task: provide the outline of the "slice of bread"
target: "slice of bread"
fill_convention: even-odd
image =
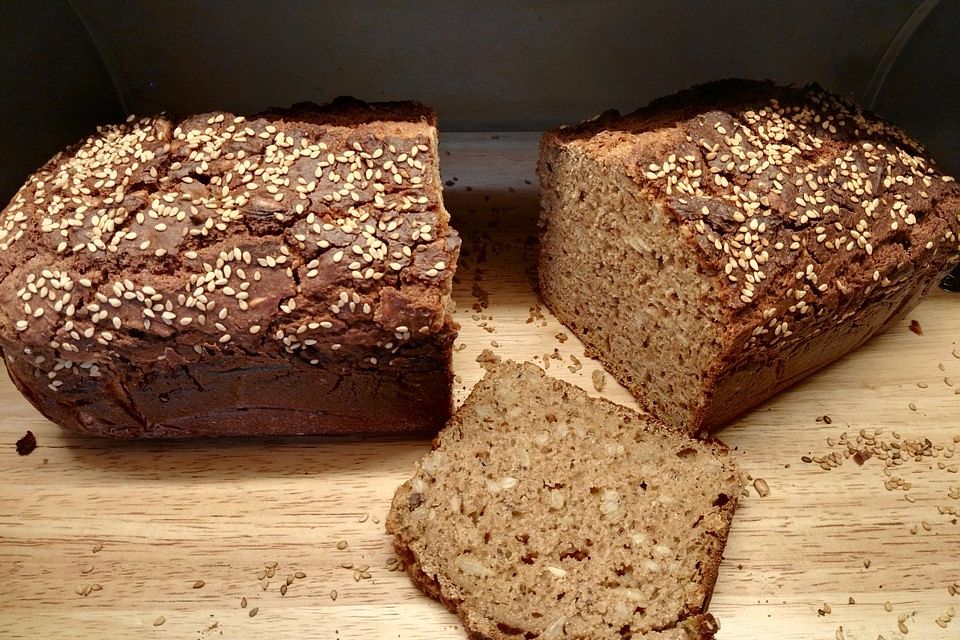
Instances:
[[[719,625],[706,611],[743,480],[731,454],[721,442],[695,440],[652,419],[605,400],[592,398],[579,388],[549,377],[534,365],[505,362],[487,374],[435,441],[433,451],[418,462],[414,477],[397,489],[386,525],[417,586],[458,613],[472,638],[507,640],[578,638],[621,640],[625,638],[666,640],[712,638]]]

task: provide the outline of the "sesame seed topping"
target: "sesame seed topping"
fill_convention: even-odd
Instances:
[[[834,289],[846,296],[869,295],[874,282],[888,287],[893,283],[880,273],[878,258],[893,234],[922,225],[921,212],[943,218],[943,213],[929,209],[937,182],[920,146],[895,127],[871,117],[850,103],[815,88],[801,90],[770,88],[773,98],[750,108],[710,112],[676,125],[688,133],[687,140],[666,153],[635,146],[640,157],[634,173],[639,184],[665,198],[680,220],[688,224],[706,253],[714,252],[739,313],[764,317],[747,343],[780,341],[797,333],[796,323],[814,322],[824,311],[820,296]],[[922,248],[934,251],[936,244],[927,241],[906,246],[914,263],[927,262],[916,254]],[[946,218],[948,234],[956,237],[960,219]],[[764,265],[773,259],[787,266],[765,271]],[[832,257],[835,252],[860,254],[852,259]],[[797,282],[783,287],[782,271]],[[794,301],[794,292],[813,294],[805,300]],[[845,260],[865,268],[848,272]],[[437,264],[426,276],[441,270]],[[955,257],[960,247],[950,247]]]
[[[58,337],[54,348],[66,353],[88,350],[89,340],[105,348],[129,331],[196,331],[209,326],[221,344],[259,334],[267,324],[259,314],[272,306],[262,287],[274,288],[285,276],[291,289],[281,304],[286,314],[297,310],[296,294],[308,278],[327,277],[369,288],[363,281],[395,278],[420,246],[437,241],[436,199],[428,189],[434,168],[421,138],[397,147],[369,136],[347,141],[325,132],[314,138],[286,122],[244,118],[230,114],[209,114],[173,124],[164,117],[132,119],[125,124],[102,128],[66,156],[32,176],[0,216],[0,257],[34,225],[47,237],[48,254],[63,254],[54,264],[69,264],[70,254],[116,255],[121,265],[126,256],[140,254],[163,262],[164,273],[183,274],[183,282],[151,276],[149,270],[122,270],[105,276],[62,272],[51,266],[23,276],[18,303],[25,306],[15,325],[18,332],[27,332],[34,323],[53,324]],[[282,224],[290,232],[271,250],[241,246],[212,250],[248,232],[246,225],[252,219]],[[332,313],[375,313],[370,304],[354,292],[344,300],[319,302]],[[289,330],[287,345],[315,346],[318,340]],[[342,325],[317,318],[316,327],[336,334]],[[447,269],[447,260],[435,261],[431,274]],[[330,261],[324,269],[324,250],[333,248]],[[78,366],[60,368],[61,374],[82,368]],[[98,367],[86,366],[91,375],[99,375]],[[193,350],[203,356],[205,348],[194,344]],[[70,294],[76,285],[86,291]]]

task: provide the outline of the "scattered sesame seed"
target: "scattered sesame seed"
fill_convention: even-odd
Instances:
[[[754,487],[760,497],[763,498],[767,497],[770,493],[769,487],[766,481],[762,478],[758,478],[754,480]]]

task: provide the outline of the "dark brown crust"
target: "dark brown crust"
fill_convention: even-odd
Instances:
[[[804,89],[777,86],[770,82],[729,80],[703,85],[657,101],[627,116],[611,111],[577,126],[550,131],[542,138],[541,151],[563,147],[588,156],[604,168],[630,180],[667,214],[699,263],[704,278],[708,278],[724,317],[709,319],[724,330],[718,339],[723,351],[706,373],[702,403],[687,425],[692,432],[721,425],[858,346],[905,315],[960,258],[960,188],[927,158],[920,145],[880,118],[813,85]],[[754,170],[733,153],[741,149],[767,150],[751,138],[767,121],[750,119],[772,112],[771,104],[792,114],[804,110],[804,129],[785,129],[783,141],[794,159]],[[576,333],[642,403],[638,371],[624,371],[604,349],[602,337]],[[566,317],[548,282],[540,282],[546,303],[564,324],[576,328],[577,318]],[[682,182],[699,175],[695,195],[664,187],[663,171]],[[731,191],[735,187],[752,198],[758,209],[746,210]],[[731,145],[729,137],[743,133],[747,142]],[[551,257],[541,252],[541,275]],[[672,156],[681,168],[664,169]],[[548,211],[543,211],[541,228],[549,226]],[[762,252],[766,255],[759,265],[749,262]],[[877,201],[868,213],[865,203]],[[748,255],[741,247],[754,247]]]
[[[421,103],[367,103],[343,97],[324,107],[306,103],[269,111],[249,119],[218,112],[176,120],[160,116],[106,128],[51,160],[31,177],[0,217],[0,349],[13,381],[45,416],[64,426],[96,435],[126,437],[433,432],[444,423],[452,407],[451,347],[456,333],[450,294],[460,243],[442,203],[436,152],[435,114]]]
[[[374,102],[370,103],[348,96],[341,96],[322,106],[312,102],[297,103],[288,108],[270,108],[256,115],[257,118],[294,123],[309,123],[321,126],[336,126],[349,128],[378,123],[401,123],[422,122],[435,128],[437,124],[436,114],[430,107],[415,101]]]
[[[174,438],[253,435],[268,436],[322,434],[329,435],[394,433],[432,434],[442,427],[450,412],[452,372],[440,364],[449,358],[455,333],[439,339],[437,351],[388,370],[371,366],[326,368],[293,359],[255,359],[245,354],[222,354],[194,362],[138,368],[121,373],[116,379],[100,378],[97,383],[70,390],[69,394],[38,393],[32,368],[21,360],[6,361],[8,374],[21,393],[40,413],[59,425],[93,435],[114,438]]]
[[[430,576],[422,569],[419,558],[404,537],[401,521],[402,514],[410,508],[411,482],[407,481],[396,489],[385,524],[386,533],[394,536],[394,549],[406,566],[413,583],[427,595],[440,601],[460,618],[472,640],[518,640],[519,636],[505,633],[493,621],[464,605],[462,600],[443,586],[437,576]],[[683,627],[685,640],[711,640],[720,625],[707,610],[717,579],[730,528],[741,495],[738,490],[721,508],[723,529],[709,533],[715,540],[704,566],[700,583],[704,586],[701,609],[686,611],[686,617],[676,624]],[[662,423],[647,416],[638,421],[636,412],[603,398],[590,398],[645,430],[659,429],[683,435],[683,431]],[[548,376],[541,369],[529,363],[520,366],[541,376],[545,383],[572,394],[586,394],[582,389]],[[729,448],[715,437],[706,436],[701,442],[719,454],[730,455]],[[431,448],[436,449],[446,434],[460,426],[455,414],[448,425],[436,435]],[[469,411],[477,400],[471,393],[457,412]],[[655,631],[635,638],[639,640],[657,640],[659,633]],[[515,363],[508,361],[497,365],[504,368],[517,367]],[[735,470],[737,464],[731,459],[731,463]],[[742,490],[742,483],[737,489]]]
[[[700,429],[711,430],[718,428],[745,412],[847,354],[899,322],[920,303],[925,295],[937,285],[937,279],[909,281],[900,291],[891,292],[887,298],[872,301],[860,310],[855,321],[839,321],[829,318],[824,321],[825,328],[805,342],[791,344],[790,347],[766,354],[756,353],[717,374],[711,391],[703,408],[693,421]]]

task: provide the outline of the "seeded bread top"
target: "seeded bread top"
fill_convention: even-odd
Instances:
[[[0,338],[6,351],[13,345],[37,356],[53,372],[84,363],[85,372],[95,372],[116,353],[133,362],[165,356],[194,357],[205,349],[233,348],[252,353],[297,353],[310,361],[391,358],[400,350],[413,351],[433,335],[451,330],[447,304],[459,243],[442,203],[436,154],[437,136],[433,111],[417,103],[366,103],[344,98],[324,107],[306,104],[249,118],[216,112],[176,120],[163,116],[129,120],[124,124],[99,128],[96,134],[57,156],[29,178],[0,216]]]
[[[689,240],[703,268],[723,283],[720,293],[731,316],[751,320],[729,325],[734,329],[748,328],[744,342],[769,344],[792,336],[795,325],[826,314],[844,314],[876,290],[895,287],[916,270],[924,270],[931,279],[960,258],[960,189],[951,177],[941,174],[919,145],[899,129],[847,101],[814,85],[800,89],[753,81],[729,80],[703,85],[657,101],[625,117],[612,110],[580,125],[548,132],[543,143],[569,145],[625,176],[659,201]]]

